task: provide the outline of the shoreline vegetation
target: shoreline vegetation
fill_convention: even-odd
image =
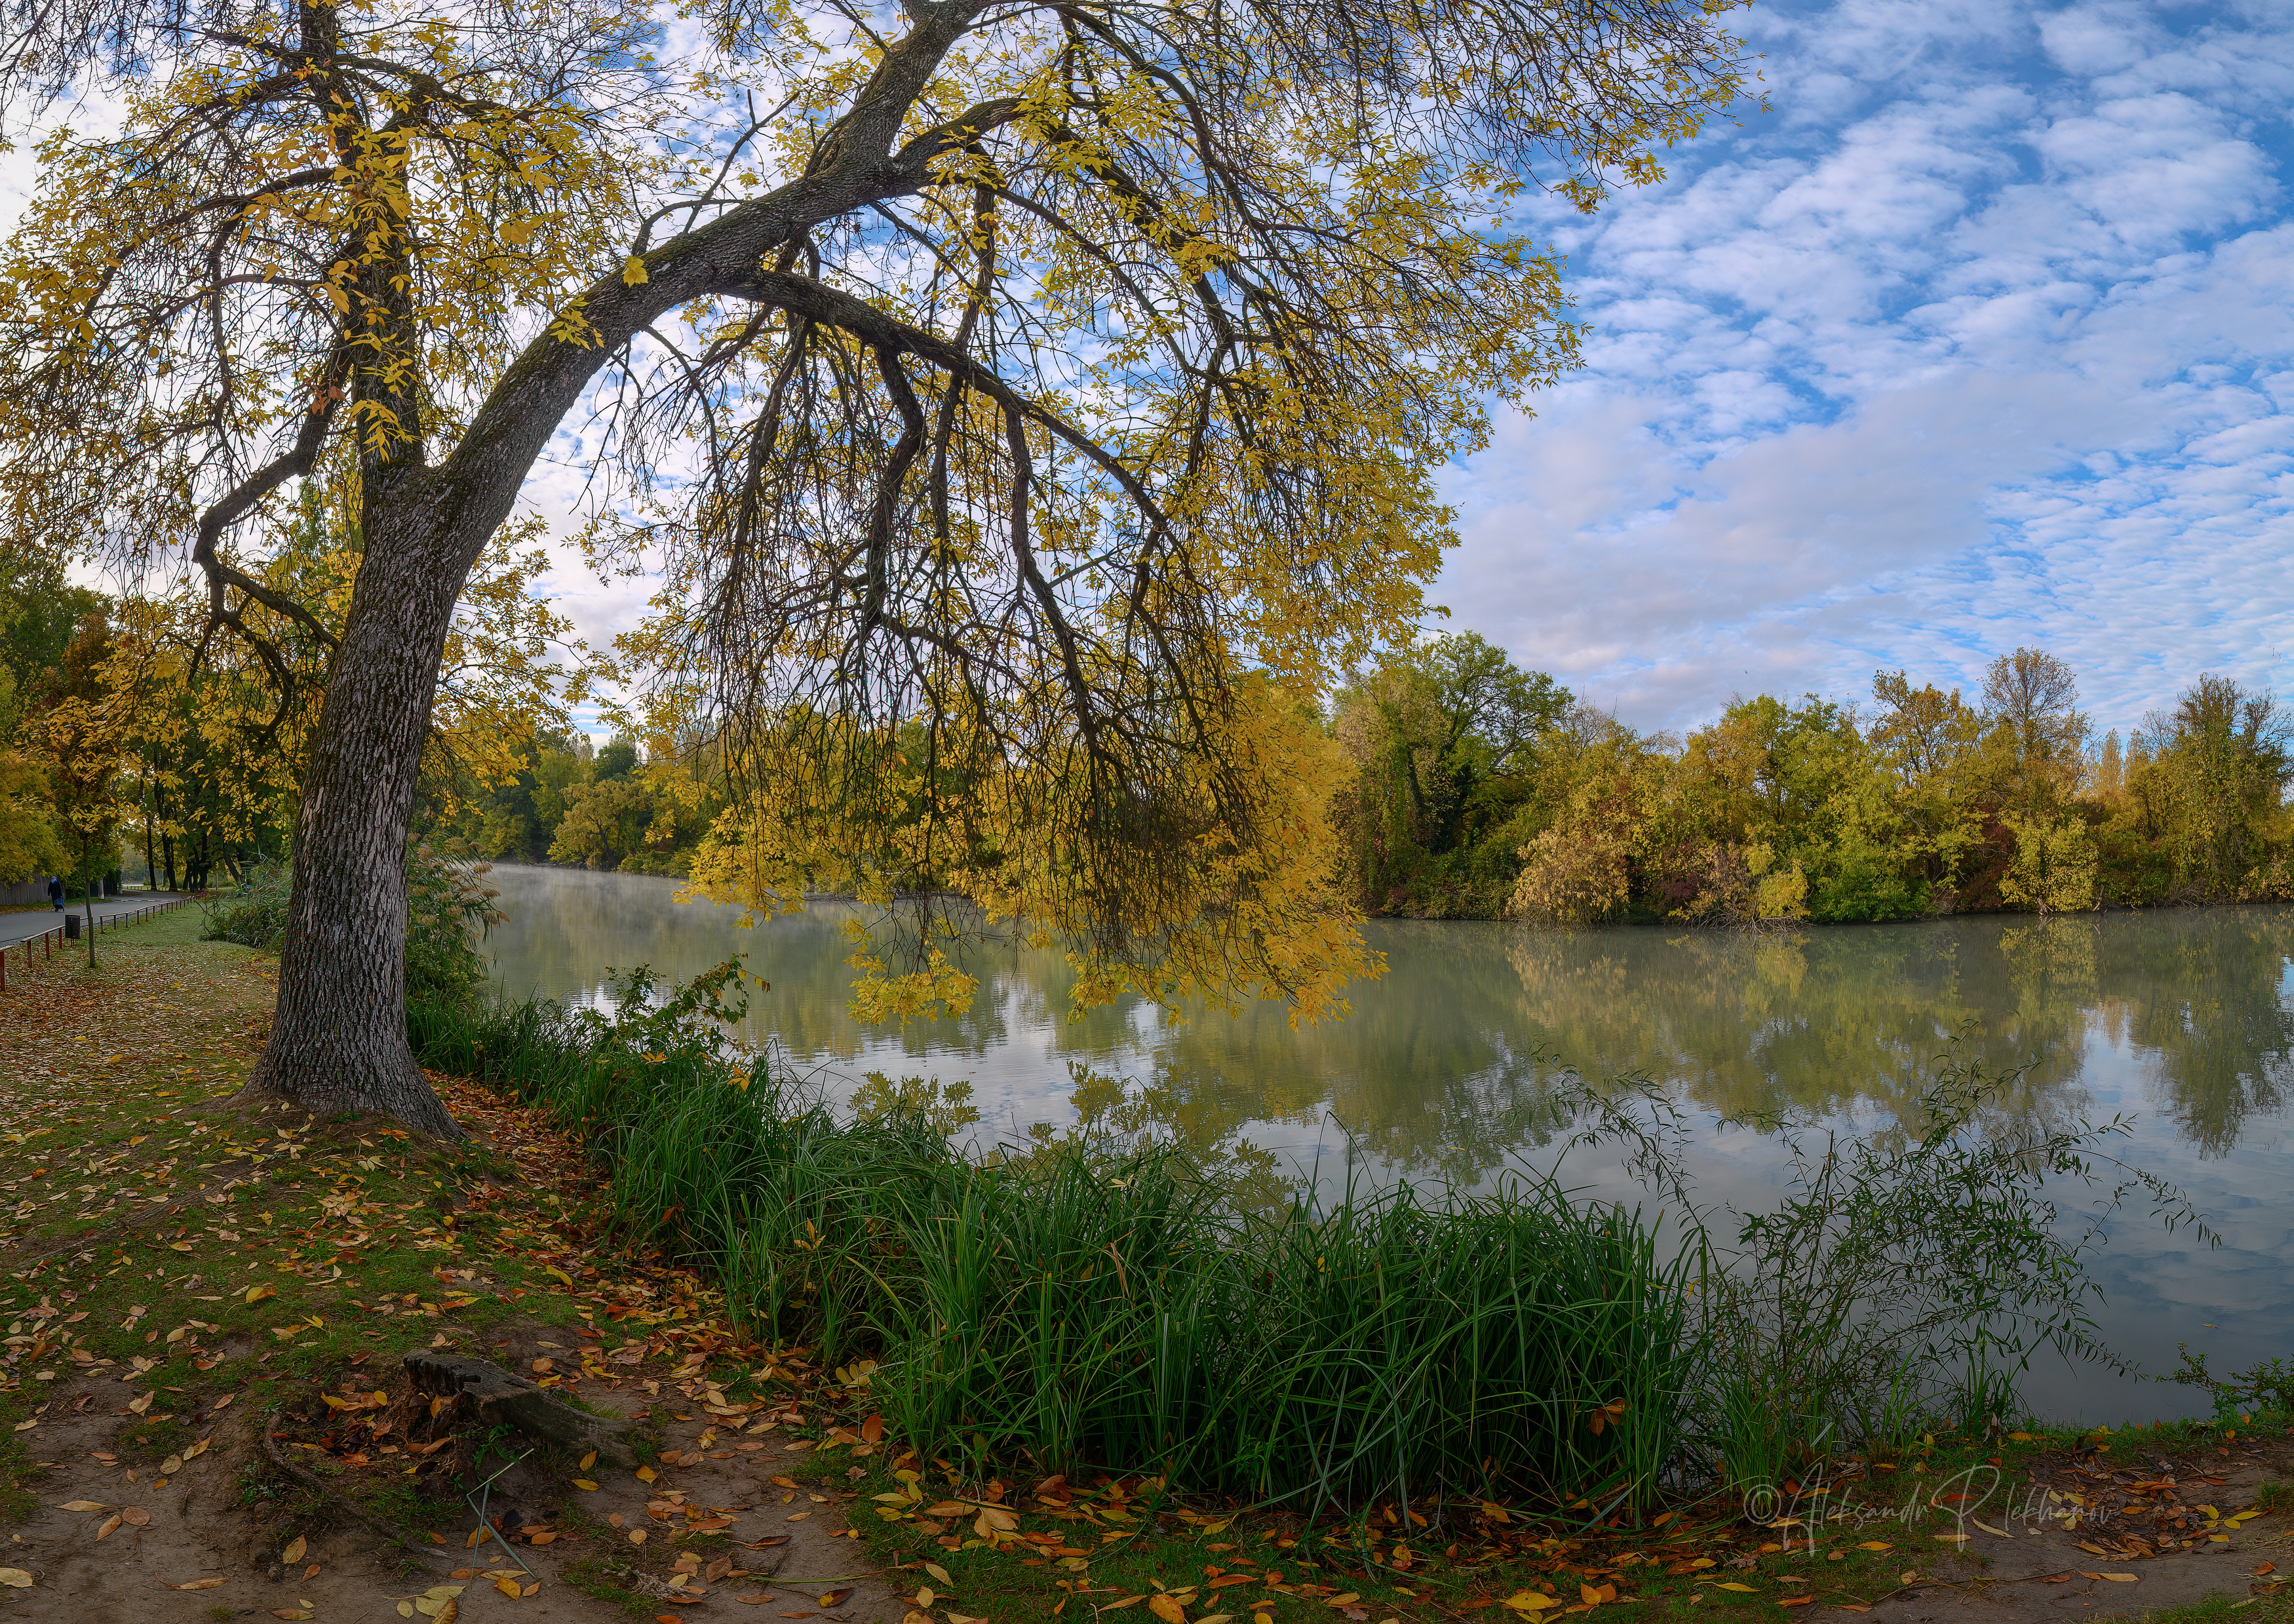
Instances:
[[[2294,899],[2294,818],[2282,800],[2294,773],[2294,719],[2274,697],[2209,673],[2126,735],[2095,728],[2069,665],[2043,651],[2021,649],[1995,660],[1973,696],[1882,670],[1866,703],[1767,695],[1731,699],[1712,723],[1680,733],[1632,729],[1469,632],[1432,638],[1391,653],[1335,694],[1320,722],[1333,788],[1326,809],[1338,895],[1369,916],[1753,926],[1883,922],[1973,913],[2029,914]],[[427,827],[482,857],[686,877],[709,867],[716,831],[732,810],[705,760],[620,738],[594,752],[583,737],[537,735],[522,743],[514,777],[436,786]],[[907,875],[907,889],[931,890],[935,875]]]
[[[2046,652],[2022,649],[1994,660],[1974,697],[1878,671],[1867,705],[1766,695],[1732,699],[1712,723],[1679,734],[1639,732],[1582,703],[1542,673],[1524,671],[1478,636],[1464,633],[1397,653],[1338,696],[1332,727],[1355,770],[1334,805],[1352,897],[1365,912],[1426,917],[1524,917],[1566,925],[1615,921],[1722,925],[1874,922],[1979,912],[2052,914],[2102,908],[2287,899],[2294,895],[2294,821],[2282,799],[2294,773],[2294,720],[2274,697],[2207,674],[2127,735],[2095,733],[2070,666]]]
[[[77,1108],[40,1110],[5,1155],[14,1263],[0,1401],[17,1516],[59,1495],[25,1441],[70,1421],[70,1393],[38,1372],[121,1369],[186,1420],[120,1411],[107,1452],[148,1472],[210,1437],[232,1395],[287,1405],[314,1462],[354,1494],[373,1428],[330,1425],[316,1395],[374,1389],[364,1362],[407,1318],[416,1346],[460,1322],[579,1376],[671,1381],[810,1450],[784,1471],[850,1531],[925,1612],[1014,1623],[1162,1596],[1180,1618],[1482,1620],[1582,1609],[1650,1620],[1881,1599],[1989,1583],[1971,1525],[2062,1538],[2076,1488],[2090,1566],[2116,1574],[2176,1551],[2266,1550],[2289,1506],[2285,1368],[2211,1376],[2217,1418],[2114,1430],[2019,1424],[2009,1393],[2016,1348],[2081,1328],[2080,1241],[2045,1236],[2031,1171],[2076,1157],[2112,1199],[2107,1127],[2013,1142],[1987,1133],[1976,1108],[1993,1079],[1940,1075],[1925,1133],[1864,1163],[1806,1142],[1812,1189],[1682,1263],[1652,1241],[1654,1211],[1572,1203],[1526,1185],[1495,1201],[1393,1195],[1314,1208],[1108,1125],[965,1157],[949,1141],[970,1124],[960,1097],[890,1082],[847,1114],[786,1088],[724,1036],[731,966],[679,990],[633,984],[617,1017],[438,993],[409,1011],[425,1062],[492,1144],[432,1152],[376,1123],[240,1123],[227,1098],[259,1045],[271,971],[261,953],[191,935],[189,913],[125,930],[102,971],[61,965],[12,991],[8,1020],[89,1019],[125,995],[141,1020],[132,1064],[98,1043],[44,1055],[37,1087]],[[638,1603],[718,1537],[636,1548],[588,1520],[571,1462],[524,1558],[604,1598]],[[260,1520],[261,1562],[338,1515],[250,1466],[240,1514]],[[1588,1130],[1640,1151],[1662,1184],[1667,1123],[1645,1097],[1587,1093]],[[225,1153],[259,1175],[212,1218],[191,1223],[168,1184]],[[2150,1469],[2163,1453],[2187,1459],[2182,1490],[2094,1496],[2098,1467]],[[81,1163],[148,1183],[141,1204],[71,1206]],[[460,1539],[461,1502],[394,1490],[387,1514]],[[190,1292],[226,1293],[182,1342],[147,1346]],[[2010,1238],[1939,1281],[1920,1277],[1980,1230]],[[1965,1224],[1908,1233],[1907,1217],[1951,1190]],[[1876,1291],[1886,1336],[1827,1316]],[[1789,1357],[1768,1337],[1776,1314],[1810,1333]],[[2174,1618],[2277,1617],[2272,1600],[2233,1615],[2212,1603]],[[1990,1336],[1970,1342],[1966,1314],[1989,1306]]]
[[[2094,1341],[2086,1260],[2129,1197],[2201,1246],[2213,1238],[2179,1190],[2111,1156],[2124,1120],[2028,1129],[1989,1109],[2018,1080],[1941,1061],[1908,1119],[1873,1139],[1841,1142],[1810,1117],[1767,1120],[1793,1162],[1788,1194],[1765,1213],[1703,1206],[1680,1173],[1681,1120],[1655,1089],[1577,1087],[1575,1143],[1619,1150],[1679,1225],[1679,1246],[1660,1246],[1654,1211],[1574,1199],[1553,1181],[1502,1176],[1480,1196],[1407,1182],[1318,1204],[1240,1145],[1200,1151],[1158,1139],[1105,1103],[1065,1133],[1040,1124],[1025,1141],[960,1152],[953,1140],[977,1118],[962,1090],[877,1077],[846,1112],[777,1076],[728,1030],[746,1011],[737,959],[666,994],[641,970],[614,988],[612,1016],[534,1001],[416,1003],[409,1027],[425,1067],[477,1078],[569,1125],[612,1172],[615,1223],[725,1283],[729,1311],[762,1338],[816,1344],[832,1362],[873,1358],[886,1418],[923,1450],[983,1472],[1001,1464],[1122,1466],[1257,1502],[1347,1509],[1415,1484],[1641,1511],[1684,1484],[1721,1488],[1780,1480],[1842,1448],[1887,1449],[1937,1429],[1989,1436],[2023,1422],[2015,1380],[2042,1347],[2125,1368]],[[2281,1365],[2219,1379],[2198,1362],[2183,1372],[2227,1409],[2294,1409],[2294,1374]]]

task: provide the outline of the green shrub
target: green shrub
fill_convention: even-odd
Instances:
[[[210,896],[202,902],[202,938],[232,941],[259,949],[275,950],[285,929],[292,884],[292,865],[286,860],[266,859],[244,871],[238,884],[229,892]]]

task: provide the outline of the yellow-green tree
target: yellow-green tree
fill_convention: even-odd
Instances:
[[[595,469],[672,572],[657,650],[694,655],[731,766],[777,792],[816,850],[863,800],[899,730],[921,725],[932,854],[988,835],[1028,877],[1005,887],[1106,970],[1092,985],[1160,984],[1164,962],[1278,983],[1344,973],[1356,960],[1255,885],[1298,834],[1290,796],[1267,778],[1289,710],[1261,702],[1244,678],[1257,670],[1301,705],[1389,628],[1413,621],[1448,526],[1431,475],[1484,435],[1486,400],[1518,397],[1574,358],[1555,264],[1490,223],[1530,184],[1591,207],[1739,94],[1745,69],[1717,0],[1619,0],[1562,9],[1517,0],[928,0],[866,14],[829,0],[696,12],[674,63],[654,56],[658,8],[614,0],[484,10],[305,0],[261,13],[220,0],[9,0],[6,71],[20,90],[98,82],[125,110],[118,134],[53,136],[0,277],[0,504],[22,532],[188,546],[220,626],[244,633],[246,605],[313,617],[226,546],[316,472],[352,481],[362,554],[305,769],[276,1022],[251,1086],[315,1107],[373,1106],[442,1133],[453,1127],[412,1064],[399,1015],[407,902],[399,863],[455,602],[559,422],[587,397],[601,410]],[[765,751],[808,751],[821,772],[785,771]],[[794,871],[771,862],[749,872],[777,896]]]

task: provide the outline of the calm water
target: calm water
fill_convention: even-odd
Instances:
[[[1596,1079],[1635,1071],[1666,1083],[1700,1125],[1690,1163],[1704,1201],[1763,1206],[1781,1173],[1777,1145],[1759,1133],[1716,1126],[1718,1116],[1797,1106],[1865,1127],[1883,1126],[1956,1035],[1962,1058],[2024,1072],[2013,1108],[2039,1119],[2132,1117],[2123,1156],[2188,1188],[2225,1238],[2211,1252],[2123,1214],[2094,1270],[2109,1299],[2100,1316],[2106,1339],[2153,1372],[2173,1369],[2177,1342],[2209,1352],[2218,1372],[2294,1352],[2294,1150],[2288,1100],[2294,1060],[2294,907],[2250,907],[2037,921],[1979,919],[1810,930],[1791,939],[1630,929],[1552,934],[1498,923],[1372,922],[1368,937],[1389,964],[1386,977],[1354,987],[1346,1019],[1295,1031],[1273,1006],[1175,1022],[1136,1003],[1069,1017],[1070,973],[1056,954],[1017,949],[981,955],[977,1006],[961,1019],[871,1027],[848,1015],[843,904],[744,930],[735,909],[676,902],[672,881],[506,865],[494,871],[510,921],[490,941],[504,990],[598,1002],[609,968],[647,963],[684,978],[739,951],[772,987],[753,997],[750,1035],[836,1091],[874,1071],[970,1082],[991,1132],[1069,1120],[1075,1065],[1150,1088],[1167,1125],[1199,1143],[1236,1134],[1325,1178],[1335,1175],[1351,1135],[1375,1174],[1479,1181],[1517,1159],[1550,1164],[1550,1080],[1565,1066]],[[2192,1389],[2105,1378],[2039,1363],[2026,1391],[2044,1414],[2104,1421],[2206,1411]],[[1627,1197],[1632,1188],[1596,1157],[1569,1164],[1572,1182]]]

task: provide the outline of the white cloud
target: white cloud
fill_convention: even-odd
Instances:
[[[1466,539],[1435,596],[1470,625],[1643,725],[1694,723],[1735,691],[1861,693],[1879,666],[1967,684],[1994,652],[2038,644],[2072,660],[2100,720],[2125,727],[2205,669],[2282,684],[2294,586],[2282,578],[2294,487],[2294,255],[2278,158],[2292,71],[2282,5],[2224,11],[2158,4],[1939,6],[1848,0],[1765,12],[1755,26],[1777,112],[1678,156],[1672,179],[1590,221],[1541,221],[1569,253],[1584,314],[1596,327],[1585,372],[1501,426],[1490,449],[1452,479]]]

